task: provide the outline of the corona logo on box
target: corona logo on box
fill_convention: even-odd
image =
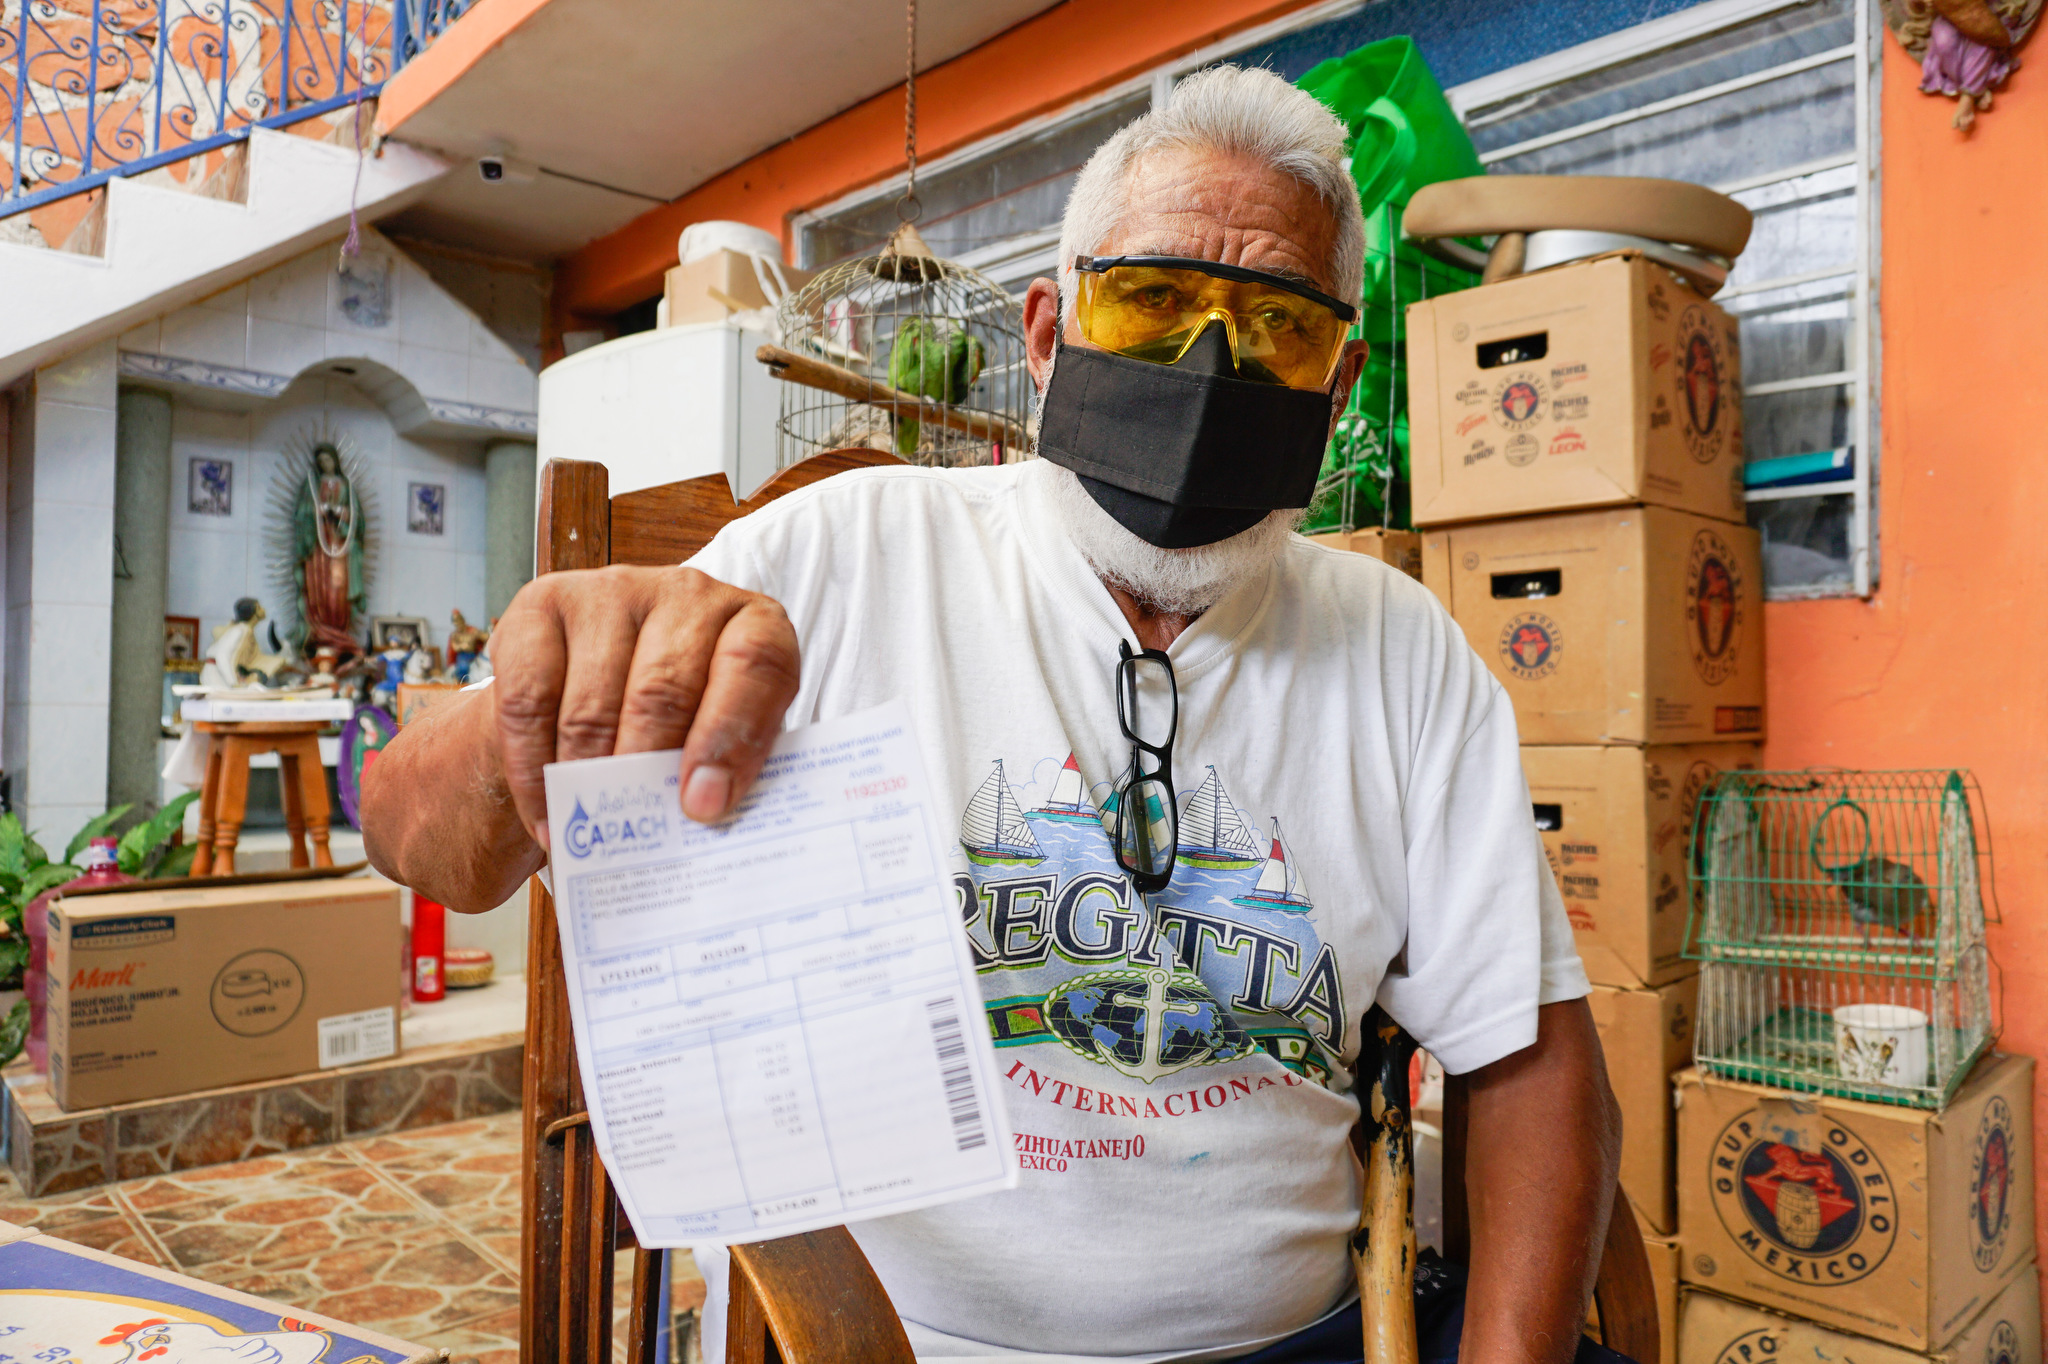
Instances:
[[[1710,1185],[1715,1209],[1727,1231],[1751,1260],[1779,1277],[1823,1287],[1851,1283],[1872,1273],[1886,1259],[1897,1237],[1897,1208],[1890,1176],[1871,1148],[1840,1122],[1825,1121],[1819,1150],[1803,1150],[1776,1139],[1753,1109],[1730,1122],[1715,1141],[1711,1155]]]

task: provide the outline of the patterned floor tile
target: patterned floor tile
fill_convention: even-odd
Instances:
[[[10,1176],[0,1169],[0,1221],[35,1227],[42,1232],[448,1351],[456,1364],[517,1364],[519,1294],[521,1131],[518,1113],[511,1113],[210,1167],[145,1177],[75,1193],[25,1199]],[[703,1284],[686,1252],[672,1256],[675,1311],[685,1313],[703,1303]],[[631,1300],[631,1256],[621,1257],[614,1292],[614,1316],[622,1325]]]

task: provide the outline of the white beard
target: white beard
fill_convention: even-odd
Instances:
[[[1095,502],[1073,471],[1047,462],[1045,474],[1061,526],[1098,576],[1112,586],[1124,589],[1152,612],[1193,617],[1207,610],[1237,587],[1264,574],[1279,557],[1307,509],[1275,510],[1247,530],[1210,545],[1176,549],[1157,548],[1128,531]]]

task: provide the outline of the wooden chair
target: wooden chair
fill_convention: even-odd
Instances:
[[[637,1247],[595,1150],[577,1070],[553,902],[536,880],[531,889],[523,1104],[522,1357],[524,1364],[610,1364],[615,1253],[634,1250],[627,1364],[652,1364],[662,1277],[670,1271],[666,1252]],[[732,1248],[727,1361],[742,1364],[912,1364],[910,1346],[886,1293],[850,1234],[834,1228]],[[606,469],[590,462],[552,461],[543,470],[537,540],[537,573],[626,563],[667,566],[687,560],[726,523],[800,487],[849,469],[896,462],[885,452],[850,450],[818,455],[779,474],[746,503],[735,507],[722,474],[609,497]],[[1367,1301],[1374,1364],[1398,1364],[1415,1359],[1411,1288],[1415,1257],[1407,1075],[1414,1044],[1377,1009],[1366,1020],[1358,1090],[1372,1101],[1353,1138],[1367,1173],[1365,1208],[1354,1248]],[[1595,1297],[1605,1341],[1640,1364],[1659,1364],[1657,1315],[1647,1256],[1626,1198],[1617,1190]],[[1462,1087],[1447,1086],[1444,1177],[1446,1256],[1462,1262],[1468,1243],[1463,1177],[1465,1119]]]

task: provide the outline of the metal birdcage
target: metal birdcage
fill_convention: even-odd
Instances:
[[[1695,1046],[1696,1061],[1723,1076],[1788,1088],[1929,1108],[1943,1105],[1993,1038],[1983,887],[1989,880],[1989,849],[1979,843],[1982,794],[1967,772],[1725,771],[1702,793],[1692,827],[1696,886],[1686,954],[1703,962]]]
[[[1026,369],[1021,305],[1008,291],[971,269],[934,257],[907,223],[879,254],[832,266],[782,301],[778,315],[783,351],[770,365],[788,383],[782,393],[777,457],[782,468],[821,451],[853,447],[891,450],[914,464],[947,467],[1000,463],[1028,456],[1026,422],[1032,389]]]

